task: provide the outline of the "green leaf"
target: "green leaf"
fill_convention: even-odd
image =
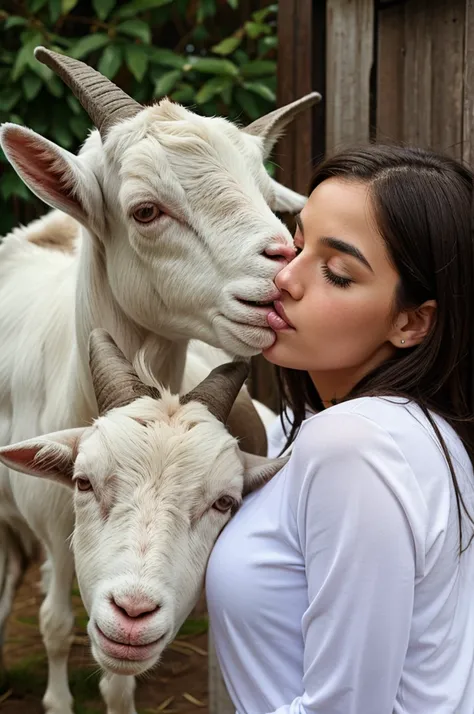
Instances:
[[[29,72],[23,75],[22,82],[23,92],[27,100],[31,101],[36,97],[40,90],[42,85],[41,78],[31,72]]]
[[[39,77],[42,81],[46,83],[52,79],[53,75],[52,70],[41,63],[35,59],[32,53],[28,62],[29,69]]]
[[[116,4],[116,0],[93,0],[93,4],[94,10],[100,20],[105,20],[114,8]]]
[[[233,56],[233,61],[237,63],[240,66],[247,64],[250,60],[249,56],[248,55],[245,51],[240,48],[235,51],[235,52]]]
[[[26,200],[31,200],[32,195],[28,189],[16,173],[12,169],[2,176],[1,189],[1,193],[4,200],[7,201],[10,197],[14,195]]]
[[[134,17],[139,13],[147,10],[154,9],[170,4],[174,0],[133,0],[122,7],[114,14],[118,18],[123,18]]]
[[[208,617],[199,617],[195,618],[189,617],[183,624],[177,634],[177,638],[189,637],[190,636],[195,636],[206,633],[208,630]]]
[[[126,64],[137,81],[141,82],[143,79],[147,70],[148,64],[148,56],[142,46],[133,44],[131,44],[126,46],[125,51]]]
[[[147,51],[149,59],[152,64],[156,64],[160,66],[178,69],[183,69],[188,60],[184,57],[168,49],[164,49],[152,47],[148,47]]]
[[[255,22],[259,24],[263,22],[268,15],[272,13],[276,13],[278,10],[278,4],[273,4],[252,13],[252,18]]]
[[[67,93],[66,100],[72,112],[77,115],[81,114],[82,110],[81,106],[78,100],[71,93]]]
[[[243,85],[245,89],[256,94],[266,100],[272,103],[276,102],[276,95],[269,87],[262,83],[254,82],[248,82]]]
[[[65,86],[62,82],[57,76],[53,74],[49,80],[48,79],[47,86],[48,90],[54,97],[59,98],[63,96],[64,92],[64,86]]]
[[[244,27],[247,34],[251,39],[256,39],[262,35],[267,35],[271,33],[271,29],[269,26],[262,23],[246,22]]]
[[[226,87],[222,90],[221,95],[222,99],[227,106],[230,106],[232,102],[232,95],[235,84],[233,83]]]
[[[10,112],[11,110],[16,104],[21,97],[21,90],[12,90],[9,88],[0,91],[0,110],[6,112]]]
[[[269,75],[276,74],[276,62],[269,60],[256,60],[241,66],[240,70],[243,77],[247,78],[251,78]]]
[[[188,105],[195,102],[195,91],[193,87],[189,84],[182,82],[177,85],[177,87],[170,96],[171,99],[176,102]]]
[[[28,35],[28,39],[18,52],[12,72],[11,80],[15,81],[21,77],[28,65],[34,61],[35,62],[33,53],[36,46],[41,43],[42,36],[38,33],[25,33]]]
[[[219,94],[234,83],[231,78],[222,76],[212,78],[203,84],[196,96],[196,102],[199,104],[203,104]]]
[[[78,140],[83,141],[86,137],[89,129],[91,125],[89,121],[86,116],[83,115],[79,116],[75,116],[70,119],[69,125],[74,135]]]
[[[25,18],[18,16],[10,16],[5,20],[4,27],[5,30],[10,29],[17,26],[27,24],[27,20]]]
[[[96,33],[81,38],[71,49],[70,54],[73,58],[79,59],[83,58],[95,50],[102,48],[110,42],[110,39],[108,35],[103,33]]]
[[[55,46],[55,51],[63,51],[59,48],[65,49],[68,51],[74,44],[75,40],[71,40],[70,38],[66,38],[61,36],[54,33],[49,33],[50,40],[55,43],[56,47]]]
[[[192,64],[193,70],[206,74],[222,75],[234,77],[238,75],[238,67],[230,61],[226,59],[206,58],[200,58],[194,59],[193,57]]]
[[[257,119],[260,115],[260,113],[257,102],[252,94],[246,90],[240,87],[238,87],[235,93],[236,99],[238,103],[248,116],[252,120]]]
[[[41,9],[45,6],[48,0],[31,0],[28,4],[29,9],[32,14],[35,14]]]
[[[207,40],[209,36],[209,32],[203,24],[197,24],[194,29],[192,35],[192,39],[195,44],[199,45],[204,44]]]
[[[265,160],[265,168],[267,172],[271,177],[275,177],[276,173],[276,165],[271,161],[267,160],[266,162]]]
[[[207,17],[211,17],[215,15],[217,9],[216,4],[216,0],[200,0],[200,4],[198,12],[198,17],[201,21]]]
[[[151,40],[151,31],[148,24],[141,20],[128,20],[116,26],[118,31],[124,34],[141,39],[146,44],[150,44]]]
[[[121,46],[112,43],[105,48],[99,61],[97,69],[102,74],[111,79],[115,76],[122,63],[123,56]]]
[[[24,126],[24,122],[22,118],[18,115],[13,113],[10,116],[10,121],[19,125]]]
[[[72,9],[77,5],[78,1],[79,0],[61,0],[61,11],[63,15],[66,15],[71,12]]]
[[[234,10],[235,10],[238,8],[238,4],[239,0],[227,0],[228,5]]]
[[[153,96],[156,97],[162,97],[168,95],[174,88],[176,84],[182,76],[182,72],[179,70],[172,70],[162,75],[155,85]]]
[[[67,149],[71,147],[74,141],[73,136],[67,125],[57,122],[56,122],[52,129],[52,133],[55,140],[59,145]]]
[[[61,14],[62,7],[61,6],[61,0],[49,0],[49,4],[50,16],[51,22],[55,23],[59,18]]]
[[[219,54],[225,56],[230,54],[235,51],[242,41],[242,37],[238,35],[233,35],[223,40],[211,48],[214,53]]]
[[[275,36],[267,36],[260,39],[258,44],[259,54],[263,55],[270,51],[274,49],[278,46],[278,38]]]

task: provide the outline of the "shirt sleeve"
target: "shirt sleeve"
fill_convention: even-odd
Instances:
[[[406,508],[403,495],[416,479],[399,448],[390,435],[366,417],[356,414],[328,414],[304,424],[294,447],[292,471],[297,487],[294,508],[301,548],[304,556],[308,590],[308,607],[302,619],[304,646],[304,692],[290,703],[277,709],[275,714],[392,714],[408,646],[414,598],[417,543],[423,543],[423,535],[414,535],[410,520],[410,507]]]

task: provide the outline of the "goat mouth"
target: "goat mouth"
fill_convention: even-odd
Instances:
[[[149,643],[142,645],[125,644],[114,640],[105,635],[96,623],[95,625],[95,632],[98,642],[103,652],[109,657],[118,660],[129,662],[143,662],[156,656],[157,652],[157,647],[163,643],[164,635]]]
[[[247,307],[253,308],[253,309],[257,308],[261,308],[272,309],[274,301],[270,300],[252,301],[237,297],[236,299],[238,303]]]

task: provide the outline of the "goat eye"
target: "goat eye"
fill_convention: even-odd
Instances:
[[[91,491],[93,490],[92,485],[89,479],[83,478],[77,478],[75,481],[77,490],[84,492]]]
[[[213,505],[214,509],[224,513],[228,511],[235,505],[235,501],[232,497],[228,496],[223,496],[216,501]]]
[[[150,223],[156,219],[161,213],[159,209],[155,204],[151,203],[145,203],[137,207],[133,212],[133,218],[138,222],[144,224]]]

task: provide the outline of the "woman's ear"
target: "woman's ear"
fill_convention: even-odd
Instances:
[[[435,323],[436,318],[437,302],[434,300],[429,300],[415,308],[409,309],[400,313],[396,321],[390,340],[393,345],[398,348],[406,348],[415,346],[421,343],[432,328]]]

